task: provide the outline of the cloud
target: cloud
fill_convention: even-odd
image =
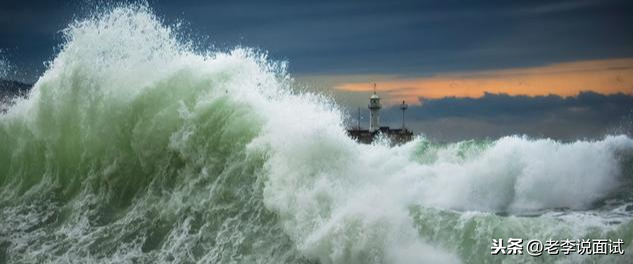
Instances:
[[[566,12],[589,7],[595,6],[609,2],[614,2],[616,1],[604,0],[568,0],[564,1],[555,1],[544,3],[537,3],[533,6],[519,10],[518,10],[517,14],[530,15],[540,15],[544,14]]]
[[[190,34],[202,49],[211,46],[223,49],[240,45],[259,48],[268,51],[272,58],[290,61],[290,72],[304,74],[387,74],[410,75],[516,67],[527,67],[565,61],[633,56],[633,34],[628,26],[633,20],[628,11],[633,5],[630,1],[619,0],[509,1],[419,1],[409,0],[393,3],[375,0],[359,1],[294,1],[286,0],[264,1],[214,1],[192,0],[179,1],[149,0],[150,5],[166,23],[184,21],[186,34]],[[23,69],[43,70],[43,61],[50,59],[61,39],[57,33],[75,18],[81,18],[97,6],[109,5],[100,1],[79,1],[45,0],[25,1],[9,0],[0,2],[0,48],[9,50],[17,67]]]
[[[592,91],[604,94],[624,93],[633,94],[633,58],[621,58],[617,59],[582,61],[553,64],[537,67],[485,71],[445,74],[441,74],[428,77],[414,78],[402,78],[392,77],[388,79],[380,79],[379,75],[374,80],[377,84],[379,91],[388,95],[385,101],[389,104],[397,103],[403,99],[415,102],[418,97],[435,99],[449,96],[475,98],[480,97],[487,93],[503,93],[511,95],[524,95],[535,96],[552,94],[563,96],[573,96],[582,91]],[[372,85],[368,82],[349,82],[336,85],[339,90],[351,92],[370,92]]]
[[[633,95],[620,93],[606,95],[593,92],[582,92],[576,96],[562,97],[557,95],[537,96],[514,96],[506,94],[498,94],[486,93],[478,98],[468,98],[450,97],[425,100],[422,105],[412,106],[406,111],[406,118],[410,128],[440,140],[457,140],[475,138],[497,137],[514,134],[524,134],[536,137],[548,137],[565,140],[581,138],[598,138],[609,133],[618,133],[631,132],[630,124],[633,119]],[[401,111],[395,106],[383,110],[382,117],[384,123],[393,126],[399,126],[401,121]]]

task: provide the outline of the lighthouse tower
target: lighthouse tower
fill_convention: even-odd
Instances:
[[[379,110],[381,109],[380,98],[376,93],[376,84],[374,84],[374,92],[370,98],[370,102],[368,106],[368,107],[370,111],[370,119],[369,132],[373,132],[380,129],[379,120]]]

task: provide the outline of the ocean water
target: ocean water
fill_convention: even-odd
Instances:
[[[63,32],[66,41],[27,97],[16,99],[0,117],[0,263],[622,263],[633,263],[633,139],[623,135],[607,135],[602,140],[566,142],[511,136],[492,141],[471,141],[437,144],[420,137],[404,145],[392,147],[385,143],[361,146],[346,136],[343,113],[330,98],[297,90],[283,63],[269,61],[264,53],[243,48],[224,51],[201,51],[179,33],[178,27],[166,25],[145,5],[115,6],[70,24]],[[621,239],[625,255],[590,256],[573,253],[567,256],[491,255],[492,239]]]

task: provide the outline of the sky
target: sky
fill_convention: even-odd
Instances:
[[[268,52],[270,58],[288,62],[290,74],[296,78],[298,85],[333,96],[349,112],[358,107],[365,107],[374,82],[385,107],[382,119],[386,125],[397,126],[401,121],[395,107],[404,99],[411,106],[408,111],[409,125],[415,132],[431,135],[440,140],[455,140],[476,137],[495,137],[512,134],[569,139],[583,137],[594,138],[623,128],[631,116],[630,100],[633,90],[633,2],[628,0],[496,1],[373,1],[301,1],[293,0],[253,1],[151,0],[148,5],[168,23],[183,22],[187,31],[201,47],[211,46],[221,49],[243,46],[252,47]],[[87,14],[102,1],[27,1],[3,0],[0,4],[0,54],[17,69],[15,78],[32,82],[45,70],[44,62],[53,58],[62,41],[61,30],[70,22]],[[513,102],[499,105],[498,100]],[[527,108],[531,111],[514,111]]]

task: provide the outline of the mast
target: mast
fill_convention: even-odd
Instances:
[[[360,122],[361,116],[361,107],[358,107],[358,112],[357,125],[357,129],[360,130],[361,128]]]

